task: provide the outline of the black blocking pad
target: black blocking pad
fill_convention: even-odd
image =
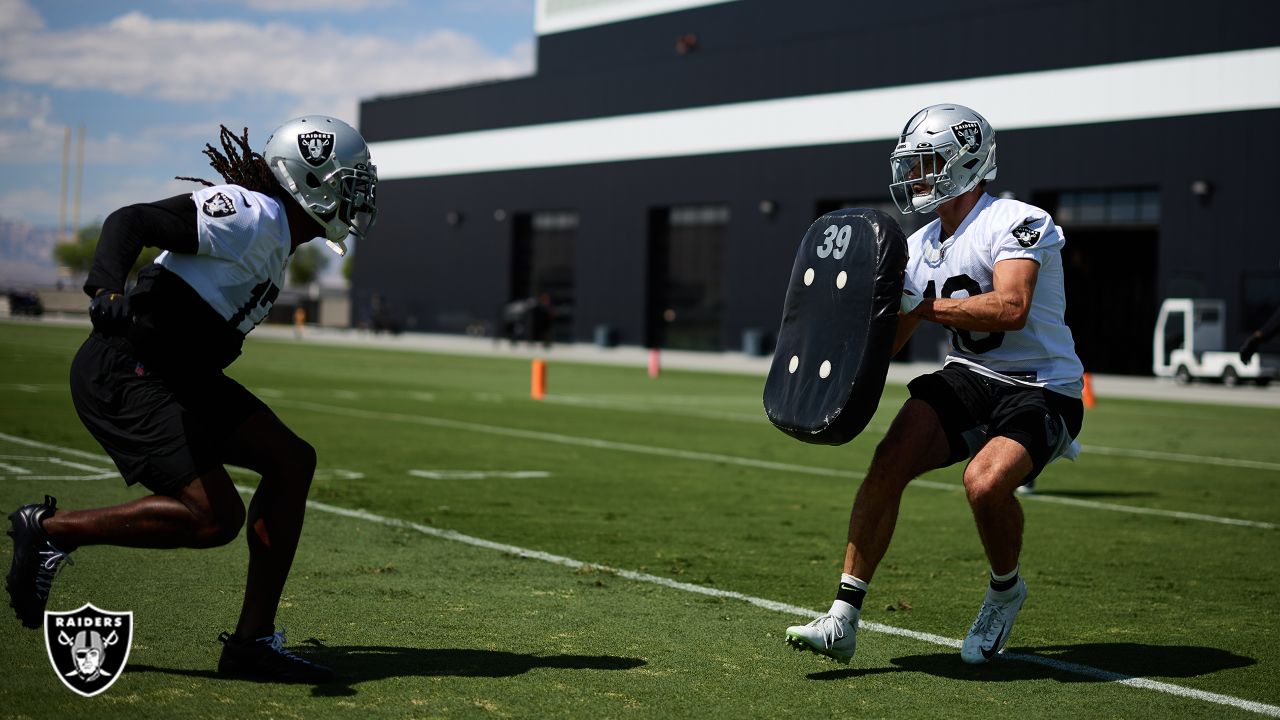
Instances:
[[[873,209],[849,208],[826,214],[810,226],[797,252],[784,305],[775,353],[764,389],[764,407],[769,420],[782,431],[805,442],[836,445],[848,442],[862,431],[875,413],[882,393],[894,341],[908,253],[904,235],[894,218]]]

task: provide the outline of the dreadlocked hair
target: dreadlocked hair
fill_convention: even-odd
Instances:
[[[202,152],[210,158],[210,164],[222,177],[226,183],[237,185],[246,189],[271,196],[280,196],[284,191],[271,171],[263,156],[253,150],[249,144],[247,127],[243,129],[242,135],[237,136],[224,125],[220,125],[220,143],[222,147],[221,152],[211,144],[207,144]],[[195,182],[211,187],[216,184],[201,178],[180,176],[175,179]]]

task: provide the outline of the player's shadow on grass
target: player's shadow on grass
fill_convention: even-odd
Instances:
[[[997,660],[980,666],[963,663],[957,651],[898,657],[891,660],[895,668],[877,668],[877,672],[917,672],[957,680],[992,681],[1013,681],[1051,679],[1061,682],[1108,682],[1136,677],[1157,678],[1186,678],[1254,665],[1257,660],[1222,649],[1192,646],[1166,646],[1131,643],[1085,643],[1087,644],[1012,648]],[[818,680],[836,680],[856,677],[872,671],[851,669],[812,673],[807,677]]]
[[[1083,499],[1090,498],[1131,498],[1154,497],[1159,493],[1149,491],[1105,490],[1076,490],[1054,489],[1043,489],[1037,488],[1035,495],[1047,497],[1058,497]]]
[[[630,670],[647,664],[642,659],[611,656],[572,655],[538,655],[474,649],[441,649],[376,646],[321,646],[301,649],[298,655],[331,667],[339,678],[334,683],[314,686],[312,694],[318,696],[347,696],[357,694],[354,686],[367,681],[391,678],[449,676],[498,678],[519,675],[535,669],[604,670]],[[155,672],[223,680],[229,678],[209,670],[170,669],[129,663],[128,672]]]

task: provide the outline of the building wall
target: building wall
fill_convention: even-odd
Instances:
[[[910,32],[889,6],[849,13],[842,2],[777,3],[742,1],[541,37],[536,77],[363,103],[361,126],[371,142],[747,100],[1274,45],[1280,5],[1228,1],[1174,13],[1168,3],[1103,3],[925,2]],[[574,337],[587,342],[598,324],[611,325],[623,345],[644,343],[649,210],[675,204],[727,203],[731,210],[722,339],[725,349],[739,348],[743,329],[776,329],[794,251],[821,200],[839,197],[886,201],[890,140],[884,141],[384,181],[380,186],[380,216],[376,234],[359,249],[353,279],[353,323],[369,323],[376,307],[411,329],[460,333],[483,322],[492,330],[508,293],[513,214],[566,208],[579,212]],[[1280,109],[1003,131],[997,126],[1001,175],[990,189],[1027,199],[1058,191],[1158,187],[1163,201],[1154,266],[1160,295],[1190,292],[1228,300],[1229,332],[1237,332],[1240,274],[1259,267],[1276,268],[1280,251],[1259,211],[1269,203],[1268,170],[1280,162],[1280,148],[1267,141],[1267,129],[1280,127]],[[925,47],[953,35],[965,50],[956,62],[942,62]],[[677,55],[671,47],[676,36],[696,31],[700,47],[690,55]],[[1190,193],[1194,180],[1209,180],[1214,192],[1206,200]],[[773,216],[758,211],[761,199],[777,204]],[[1028,97],[1026,103],[1054,103],[1054,97]],[[1106,293],[1107,288],[1087,287],[1068,292]],[[449,213],[460,213],[461,223],[448,224]],[[1158,14],[1160,33],[1148,32]]]

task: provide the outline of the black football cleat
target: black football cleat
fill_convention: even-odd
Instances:
[[[43,521],[56,513],[56,499],[46,494],[44,502],[22,506],[9,515],[11,527],[7,534],[13,539],[13,554],[10,570],[6,578],[6,589],[10,597],[10,604],[24,627],[36,629],[41,627],[52,582],[63,561],[71,563],[69,554],[54,546],[42,526]]]
[[[278,632],[264,637],[243,641],[226,632],[220,634],[219,641],[224,643],[217,672],[236,678],[265,682],[321,684],[334,681],[334,672],[329,668],[302,658],[283,648],[285,638],[283,629]]]

